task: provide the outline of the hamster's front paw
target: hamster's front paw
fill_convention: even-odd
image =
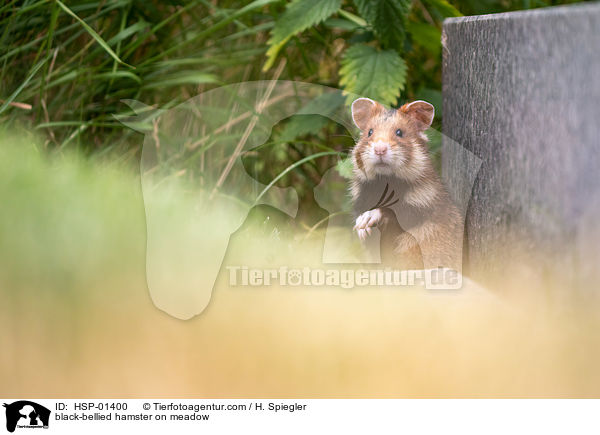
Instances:
[[[382,220],[383,216],[382,210],[378,208],[376,209],[370,210],[363,213],[356,219],[356,223],[353,229],[356,229],[359,239],[364,241],[371,233],[373,227],[377,226]]]

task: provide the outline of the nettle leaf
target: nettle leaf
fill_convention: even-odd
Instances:
[[[411,0],[353,0],[356,6],[360,15],[370,24],[378,38],[384,47],[390,47],[402,52],[402,50],[406,34],[406,25],[407,19],[411,6]]]
[[[394,104],[405,84],[407,71],[406,63],[395,50],[379,50],[366,44],[358,44],[349,48],[345,53],[341,62],[342,66],[340,70],[340,84],[348,92],[373,99],[383,104],[390,105]]]
[[[267,52],[267,61],[262,70],[268,70],[273,64],[280,50],[292,36],[327,19],[334,13],[340,9],[341,4],[341,0],[295,0],[288,4],[287,9],[276,22],[268,42],[269,48]]]

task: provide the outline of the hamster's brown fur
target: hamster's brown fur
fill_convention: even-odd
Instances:
[[[356,217],[356,229],[361,240],[367,238],[375,226],[379,229],[381,257],[383,263],[397,268],[412,269],[447,267],[460,271],[463,221],[457,209],[432,165],[428,154],[427,139],[424,132],[431,124],[434,114],[433,106],[423,101],[417,101],[403,106],[398,109],[387,109],[370,99],[360,98],[352,104],[352,118],[361,131],[361,135],[353,150],[354,176],[351,189]]]

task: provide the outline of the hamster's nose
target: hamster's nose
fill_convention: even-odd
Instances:
[[[374,143],[373,148],[375,154],[379,156],[382,156],[386,154],[389,148],[389,144],[385,142],[377,141],[379,142]]]

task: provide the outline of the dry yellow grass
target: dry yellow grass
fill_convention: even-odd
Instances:
[[[189,322],[175,319],[155,308],[149,298],[141,275],[134,279],[108,280],[77,304],[64,304],[42,297],[17,296],[13,303],[2,305],[2,395],[16,397],[306,397],[587,397],[599,395],[600,379],[595,369],[598,363],[598,323],[576,313],[560,314],[510,303],[467,288],[452,294],[432,294],[422,289],[385,289],[367,290],[218,288],[207,310]]]
[[[262,288],[228,287],[226,270],[222,271],[207,309],[200,315],[184,322],[155,308],[145,283],[145,223],[139,180],[108,168],[93,166],[64,156],[53,162],[28,151],[23,143],[14,151],[0,149],[0,194],[4,207],[0,220],[0,297],[0,395],[5,397],[60,398],[162,397],[287,398],[348,397],[596,397],[600,395],[599,355],[600,327],[594,304],[550,303],[545,290],[524,282],[517,288],[489,292],[468,281],[461,291],[432,292],[419,288]]]

